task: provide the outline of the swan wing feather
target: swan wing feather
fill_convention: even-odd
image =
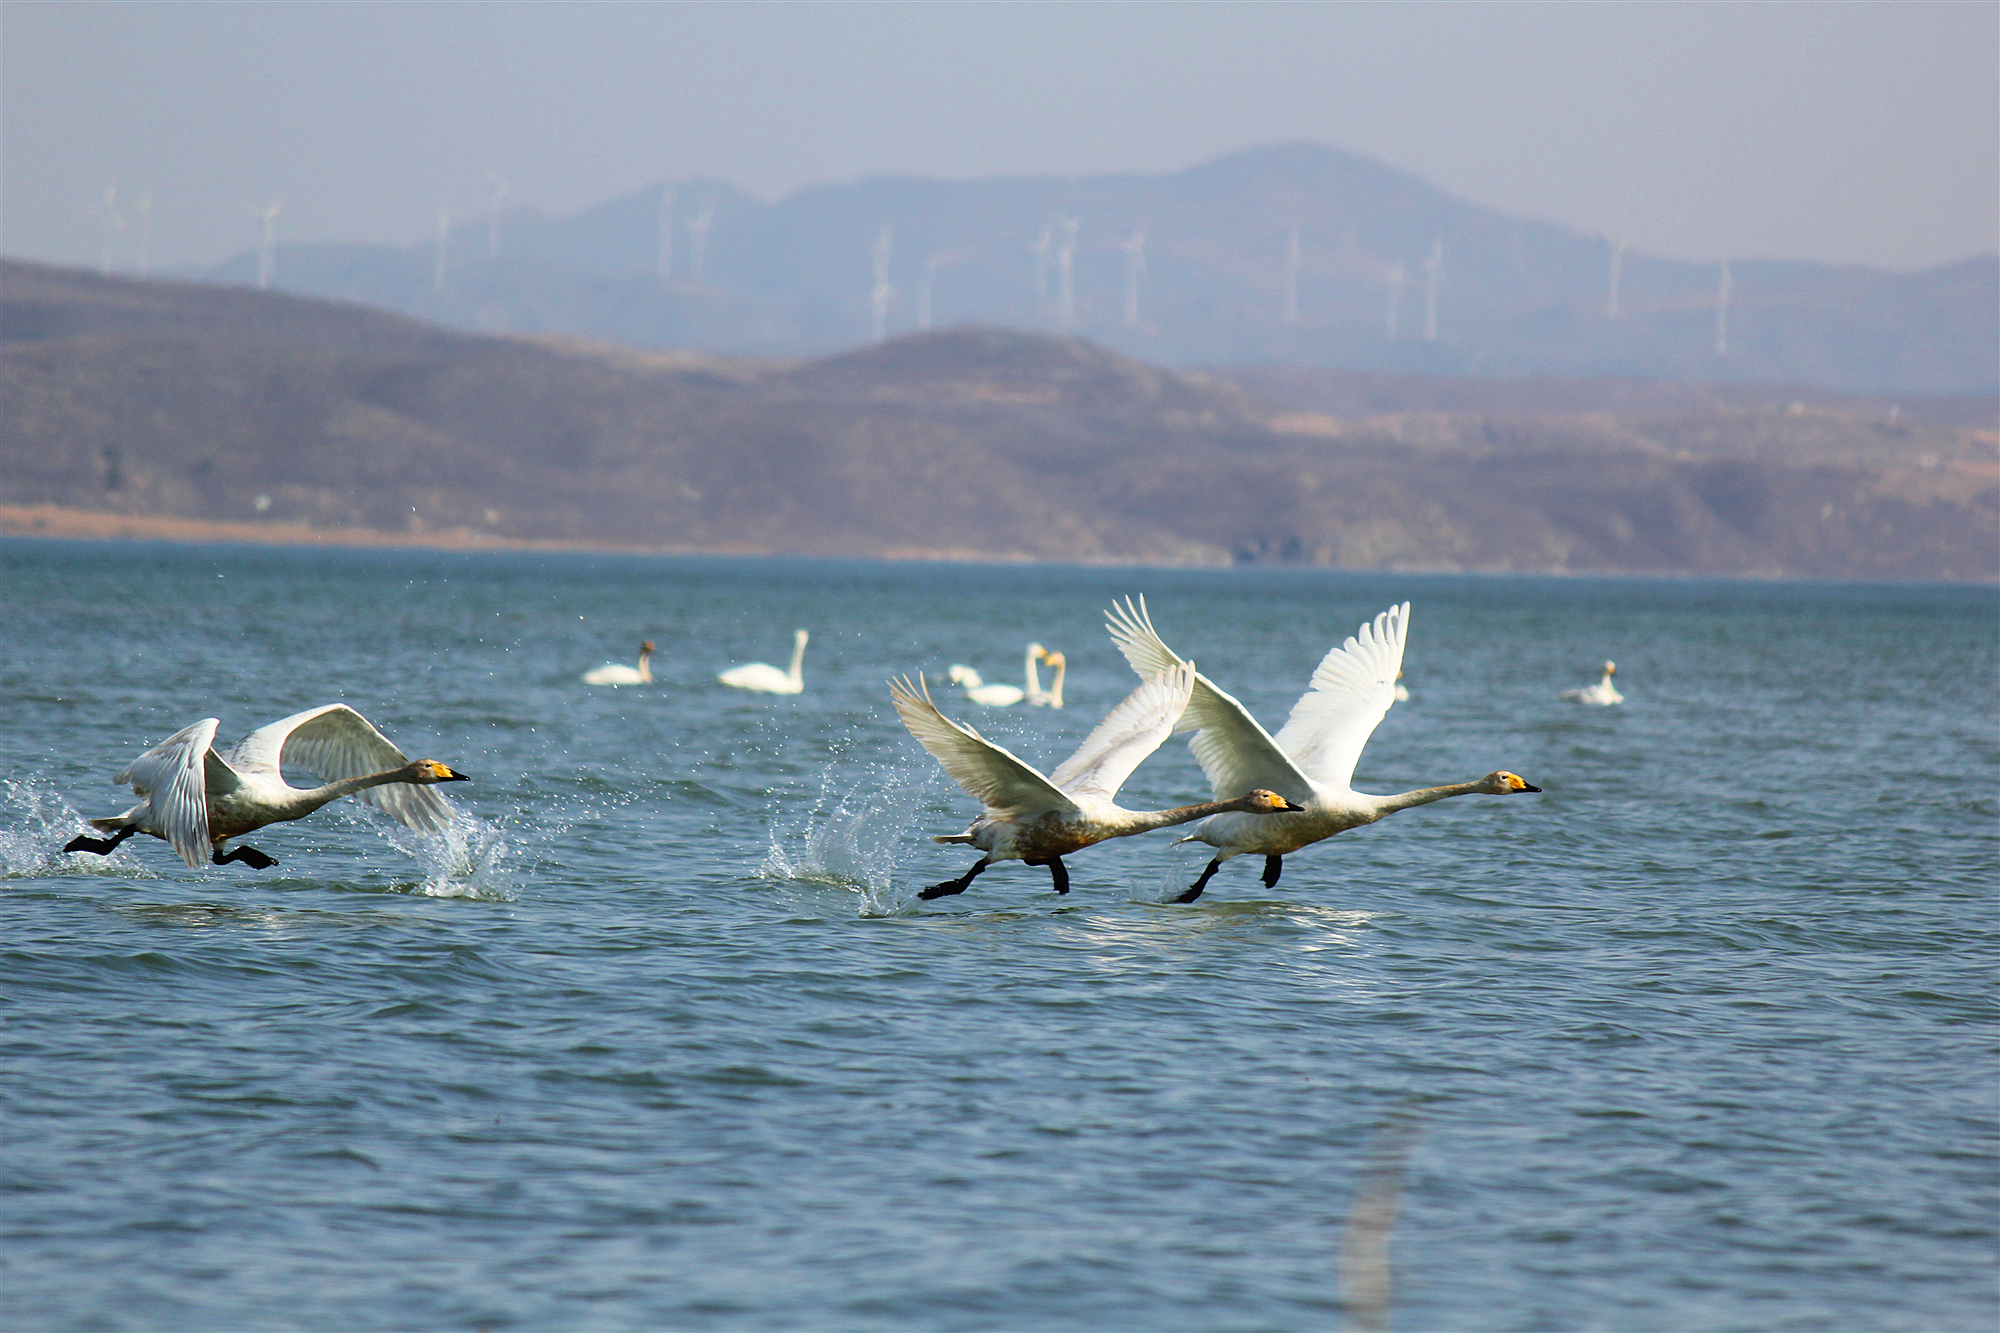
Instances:
[[[1037,770],[971,729],[946,718],[930,700],[926,686],[900,679],[889,681],[892,700],[906,728],[967,793],[977,798],[995,818],[1011,819],[1051,812],[1075,812],[1076,804]]]
[[[149,800],[153,824],[190,868],[198,868],[211,856],[207,796],[214,778],[220,791],[226,792],[238,786],[236,774],[214,755],[211,747],[220,721],[210,717],[185,728],[145,752],[114,776],[114,782],[130,784],[136,794]]]
[[[355,710],[339,703],[306,710],[254,730],[231,749],[226,758],[241,772],[259,771],[281,780],[285,765],[311,772],[327,783],[394,770],[410,763],[407,756]],[[453,807],[433,789],[402,781],[360,790],[356,795],[406,826],[426,832],[435,832],[451,822]]]
[[[1218,799],[1228,799],[1258,788],[1272,790],[1301,805],[1313,797],[1312,783],[1239,701],[1197,672],[1187,707],[1174,730],[1196,732],[1189,745]],[[1145,676],[1183,661],[1160,638],[1152,626],[1142,595],[1135,607],[1130,599],[1107,610],[1107,629],[1135,671]]]
[[[1394,701],[1395,681],[1402,667],[1410,606],[1408,601],[1381,613],[1325,656],[1316,669],[1309,686],[1274,739],[1302,772],[1318,783],[1347,790],[1361,752]]]
[[[1111,799],[1137,766],[1170,735],[1187,706],[1196,675],[1193,664],[1181,662],[1152,674],[1099,722],[1075,753],[1050,775],[1050,782],[1067,793]]]

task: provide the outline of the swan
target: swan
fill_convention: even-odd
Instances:
[[[949,680],[960,686],[969,701],[985,706],[1011,706],[1035,694],[1041,694],[1036,669],[1036,661],[1052,656],[1039,643],[1027,644],[1024,668],[1025,688],[999,684],[986,685],[978,672],[970,666],[955,664],[948,669]],[[1060,686],[1058,682],[1056,693],[1059,699]]]
[[[764,663],[756,663],[735,667],[721,673],[717,680],[728,686],[752,691],[782,694],[799,694],[803,690],[802,660],[808,637],[807,630],[799,629],[795,631],[795,645],[789,669],[785,671]]]
[[[1393,701],[1393,684],[1403,656],[1409,608],[1408,602],[1382,613],[1325,656],[1285,725],[1273,739],[1239,702],[1198,674],[1177,730],[1194,730],[1191,748],[1216,793],[1261,785],[1304,807],[1300,813],[1250,819],[1232,813],[1214,816],[1181,841],[1202,841],[1218,850],[1194,884],[1173,901],[1194,902],[1222,864],[1235,856],[1257,852],[1265,857],[1264,886],[1277,884],[1284,855],[1399,810],[1469,793],[1504,794],[1541,791],[1505,769],[1472,781],[1381,796],[1351,790],[1351,775],[1365,744]],[[1145,676],[1182,662],[1155,633],[1142,599],[1107,610],[1107,628],[1135,671]]]
[[[129,783],[142,800],[123,814],[90,820],[92,827],[114,834],[105,840],[78,835],[62,850],[107,855],[135,832],[167,840],[190,868],[198,868],[205,858],[217,865],[240,861],[260,870],[276,864],[274,858],[246,845],[224,854],[223,843],[270,824],[300,819],[336,799],[353,793],[411,828],[429,832],[443,828],[453,816],[452,806],[426,786],[470,778],[435,760],[411,761],[356,711],[335,703],[300,712],[253,731],[223,755],[212,749],[219,719],[209,718],[182,729],[116,773],[114,783]],[[311,771],[328,780],[321,787],[293,788],[281,774],[285,766]]]
[[[1066,668],[1066,659],[1063,653],[1043,650],[1040,655],[1042,661],[1054,669],[1054,678],[1049,691],[1040,690],[1038,675],[1034,667],[1034,657],[1030,657],[1027,669],[1028,690],[1027,699],[1031,705],[1059,709],[1063,707],[1062,689]],[[1039,645],[1031,645],[1031,650]]]
[[[1595,685],[1562,691],[1561,698],[1589,705],[1608,706],[1622,703],[1624,697],[1611,682],[1617,668],[1614,662],[1606,661],[1603,665],[1601,680]]]
[[[986,706],[1009,706],[1019,703],[1025,696],[1024,688],[1000,684],[985,684],[979,673],[972,667],[954,663],[948,670],[950,682],[957,684],[970,702]]]
[[[1410,700],[1410,692],[1402,682],[1403,673],[1399,668],[1393,688],[1393,702],[1406,702]]]
[[[928,899],[962,893],[989,864],[1010,859],[1049,868],[1056,894],[1069,893],[1068,873],[1060,857],[1101,841],[1183,823],[1222,812],[1274,812],[1300,809],[1271,791],[1252,791],[1239,798],[1148,812],[1124,810],[1112,800],[1125,778],[1166,738],[1185,706],[1196,675],[1192,664],[1176,664],[1153,675],[1106,716],[1071,757],[1047,776],[976,733],[946,718],[931,701],[921,678],[915,687],[906,678],[889,682],[893,702],[907,729],[964,790],[982,802],[983,812],[964,833],[934,837],[936,843],[974,845],[986,854],[961,877],[924,888],[918,897]]]
[[[642,644],[636,667],[619,664],[606,664],[585,673],[582,677],[584,683],[594,685],[618,685],[652,683],[649,661],[655,646],[650,640]]]

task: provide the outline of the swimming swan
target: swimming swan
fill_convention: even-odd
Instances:
[[[1054,678],[1050,689],[1046,691],[1040,689],[1038,676],[1031,657],[1027,669],[1028,688],[1027,701],[1034,706],[1044,706],[1060,710],[1064,705],[1062,691],[1066,667],[1066,659],[1063,653],[1042,650],[1041,661],[1054,668]],[[1031,649],[1039,646],[1031,644]]]
[[[889,682],[893,702],[907,729],[961,787],[982,802],[983,814],[963,833],[934,837],[937,843],[974,845],[987,854],[960,878],[932,885],[918,894],[923,900],[962,893],[990,863],[1014,859],[1049,868],[1056,894],[1068,894],[1070,881],[1061,857],[1104,840],[1179,824],[1220,812],[1286,811],[1299,809],[1271,791],[1252,791],[1238,798],[1143,813],[1119,808],[1112,799],[1124,780],[1168,735],[1185,706],[1196,676],[1192,664],[1177,664],[1153,675],[1106,716],[1071,757],[1048,776],[940,713],[924,688],[905,679]]]
[[[797,694],[803,692],[802,659],[808,639],[807,630],[795,630],[795,645],[789,669],[785,671],[764,663],[756,663],[735,667],[721,673],[717,679],[725,685],[747,690],[780,694]]]
[[[1622,703],[1624,697],[1611,682],[1616,670],[1615,662],[1606,661],[1603,666],[1602,677],[1598,683],[1591,686],[1567,690],[1561,693],[1561,698],[1589,705],[1607,706]]]
[[[1349,784],[1361,751],[1393,701],[1393,686],[1403,658],[1409,603],[1385,611],[1324,657],[1282,730],[1272,738],[1237,701],[1197,674],[1188,706],[1175,730],[1195,732],[1190,747],[1216,792],[1264,786],[1304,807],[1295,819],[1281,815],[1253,819],[1233,814],[1216,815],[1182,841],[1199,841],[1219,849],[1195,883],[1173,901],[1195,902],[1222,863],[1240,854],[1265,855],[1264,886],[1277,884],[1284,855],[1343,831],[1374,822],[1391,812],[1463,794],[1506,794],[1541,790],[1505,769],[1473,781],[1383,796],[1354,793]],[[1134,670],[1144,676],[1182,662],[1153,631],[1143,598],[1107,610],[1107,627]]]
[[[653,679],[650,670],[649,662],[655,646],[650,640],[642,644],[636,667],[619,664],[606,664],[585,673],[582,677],[583,682],[592,685],[618,685],[651,683]]]
[[[1024,688],[1000,684],[986,684],[978,672],[970,666],[955,664],[949,668],[948,676],[952,683],[959,685],[969,701],[985,706],[1011,706],[1034,694],[1040,694],[1035,662],[1052,656],[1039,643],[1027,644],[1024,668]]]
[[[92,827],[114,834],[106,840],[77,836],[63,850],[107,855],[133,833],[145,833],[168,841],[190,868],[241,861],[259,870],[276,864],[274,858],[245,845],[224,854],[223,843],[270,824],[300,819],[336,799],[353,793],[411,828],[429,832],[443,828],[453,816],[451,805],[427,786],[469,778],[434,760],[411,761],[357,712],[337,703],[304,711],[256,729],[221,756],[212,749],[219,719],[208,718],[179,731],[126,766],[113,781],[130,784],[142,801],[121,815],[90,820]],[[326,784],[309,790],[291,787],[281,774],[286,765],[318,774]]]

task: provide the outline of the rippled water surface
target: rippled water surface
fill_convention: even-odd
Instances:
[[[11,542],[0,546],[0,860],[6,979],[2,1323],[9,1329],[1304,1329],[1992,1329],[1995,1325],[1996,599],[1992,590],[298,551]],[[1161,905],[1207,858],[1159,833],[1078,853],[1069,898],[1017,863],[992,869],[962,898],[914,900],[977,855],[928,842],[974,812],[896,723],[884,678],[963,661],[1006,681],[1031,637],[1068,655],[1067,709],[949,710],[1047,768],[1135,683],[1100,627],[1107,602],[1144,591],[1163,635],[1276,729],[1322,652],[1392,601],[1413,601],[1408,687],[1362,758],[1356,786],[1386,792],[1514,769],[1546,791],[1418,808],[1296,854],[1271,890],[1251,857],[1228,864],[1196,905]],[[184,869],[162,842],[136,837],[108,859],[58,852],[86,818],[124,808],[110,775],[148,744],[211,714],[225,737],[331,700],[353,704],[406,749],[472,772],[452,835],[418,839],[350,801],[250,838],[279,864]],[[794,626],[812,630],[803,696],[750,696],[713,682],[732,663],[785,660]],[[1137,771],[1127,804],[1173,804],[1207,795],[1179,739]],[[589,688],[579,673],[657,641],[652,686]],[[1556,698],[1615,657],[1627,704],[1592,711]],[[1386,1277],[1387,1315],[1359,1298]]]

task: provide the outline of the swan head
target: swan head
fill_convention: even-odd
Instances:
[[[983,680],[974,668],[961,664],[952,664],[948,670],[948,677],[952,683],[971,688],[977,688],[983,684]]]
[[[642,643],[640,651],[641,657],[650,655],[655,649],[655,644],[651,641],[646,641]]]
[[[1490,773],[1484,781],[1484,790],[1490,794],[1510,794],[1524,792],[1539,793],[1542,789],[1528,783],[1518,775],[1508,771],[1502,770]]]
[[[426,785],[456,781],[470,781],[469,776],[454,770],[441,762],[433,760],[418,760],[410,766],[413,772],[411,781]]]
[[[1268,813],[1291,812],[1303,812],[1305,808],[1268,789],[1255,789],[1238,799],[1239,806],[1247,812]]]
[[[1042,645],[1037,642],[1031,642],[1026,646],[1026,651],[1029,656],[1039,661],[1048,658],[1048,650]]]
[[[1042,655],[1043,662],[1052,667],[1066,666],[1066,659],[1063,653],[1045,650]]]
[[[1607,660],[1604,664],[1603,669],[1604,675],[1609,676],[1615,674],[1616,670],[1615,662]]]

